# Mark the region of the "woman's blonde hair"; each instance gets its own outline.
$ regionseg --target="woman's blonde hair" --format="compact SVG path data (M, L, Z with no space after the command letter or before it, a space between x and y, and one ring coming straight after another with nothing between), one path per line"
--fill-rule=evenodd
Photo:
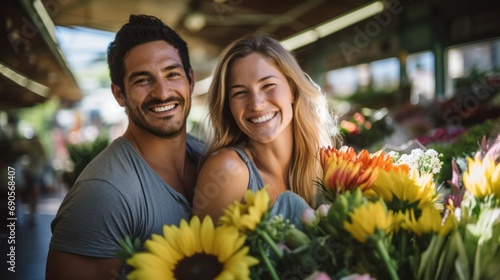
M235 41L225 48L218 61L209 90L207 94L210 126L212 130L210 139L207 146L206 156L222 148L240 143L249 139L239 128L230 112L227 95L227 84L230 68L234 61L254 53L260 54L281 71L288 81L295 101L293 107L293 118L292 123L294 132L292 161L289 173L290 190L304 198L313 207L315 203L315 193L314 181L322 176L322 172L318 157L320 148L324 146L334 146L333 134L336 129L334 115L329 111L326 98L320 88L302 70L292 53L287 50L276 40L265 34L256 34L247 36Z

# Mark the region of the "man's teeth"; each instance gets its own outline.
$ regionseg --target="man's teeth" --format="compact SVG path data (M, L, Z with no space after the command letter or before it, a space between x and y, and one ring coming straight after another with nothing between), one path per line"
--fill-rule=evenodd
M261 123L269 120L273 118L274 116L274 114L272 113L268 114L267 115L256 118L253 118L249 120L253 123Z
M153 108L153 111L156 112L162 112L170 110L174 108L176 106L174 105L167 105L169 106L157 107Z

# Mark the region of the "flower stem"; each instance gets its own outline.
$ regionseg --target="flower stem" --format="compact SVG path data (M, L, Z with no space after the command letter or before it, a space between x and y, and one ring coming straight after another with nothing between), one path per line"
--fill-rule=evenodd
M406 261L407 259L408 236L408 232L406 231L401 231L400 249L401 257L404 260L402 261Z
M267 232L259 229L256 229L256 231L261 238L268 244L271 249L280 259L283 257L283 253L276 245L276 244L268 234Z
M376 241L376 247L382 258L388 270L390 276L392 280L399 280L399 278L392 264L391 265L391 261L386 249L382 242L382 239L380 238L379 237Z
M327 236L329 235L325 229L322 229L324 228L320 225L318 228L320 232L321 236Z
M279 280L280 278L277 273L275 269L271 263L268 256L267 255L263 248L261 243L259 241L258 244L258 248L261 256L265 264L268 269L270 275L273 280Z

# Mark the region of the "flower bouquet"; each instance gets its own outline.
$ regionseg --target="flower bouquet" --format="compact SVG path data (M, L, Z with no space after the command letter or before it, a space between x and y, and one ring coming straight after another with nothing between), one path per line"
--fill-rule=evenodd
M136 252L129 238L124 242L122 259L134 268L128 279L495 279L500 272L500 170L497 153L480 153L474 159L470 159L468 168L461 177L456 167L452 183L454 192L443 198L438 195L433 177L440 165L436 161L438 153L417 151L407 157L381 151L372 154L365 150L358 153L348 146L340 149L322 148L320 158L324 173L317 183L325 195L325 201L316 209L307 209L302 216L303 230L299 230L280 216L270 217L268 193L265 189L254 193L247 191L243 203L235 202L226 209L217 226L208 217L201 220L197 217L181 222L179 226L164 226L164 235L155 235L144 243L144 251Z

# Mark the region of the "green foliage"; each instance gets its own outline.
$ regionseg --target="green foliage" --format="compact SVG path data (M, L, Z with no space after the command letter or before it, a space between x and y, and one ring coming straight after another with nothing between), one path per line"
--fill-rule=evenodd
M288 220L284 220L281 214L271 217L269 210L264 216L260 225L253 232L249 233L246 240L246 244L248 245L250 254L259 260L259 263L265 265L254 266L250 268L251 274L251 279L274 279L277 277L276 272L273 268L277 266L277 260L281 259L283 254L275 244L283 244L289 237L291 233L297 231L294 225Z
M379 92L371 90L367 92L358 92L346 98L337 98L340 100L344 100L349 102L352 104L356 104L360 106L366 107L377 108L375 109L386 107L392 107L397 99L393 90L388 90L383 92Z
M141 250L142 244L141 240L139 238L131 239L130 236L126 236L124 239L120 240L120 244L121 246L120 250L119 250L115 252L117 258L125 262L135 254Z
M32 107L21 109L18 112L20 122L19 124L20 128L30 127L39 137L45 150L48 154L54 152L49 149L53 147L51 144L53 140L51 135L52 123L54 121L54 117L59 107L59 101L55 99L51 99L43 103Z
M443 163L443 166L440 172L436 177L436 181L439 183L452 179L452 170L451 161L461 158L473 157L475 153L479 150L479 142L483 136L489 137L495 126L499 123L500 119L490 119L482 123L478 124L470 128L465 132L459 136L457 140L451 143L437 143L431 144L427 147L435 150L443 155L441 159Z
M21 125L24 124L28 125L36 131L36 132L41 133L50 129L50 126L54 116L59 107L59 101L53 99L49 100L36 106L22 109L18 112Z
M420 265L417 279L497 279L500 272L500 268L498 264L500 260L500 215L499 200L494 197L490 197L490 201L485 204L476 198L469 196L462 207L461 218L455 229L451 233L449 239L444 239L440 236L434 236L431 245L422 255L423 262ZM473 204L481 204L481 211L475 211ZM428 264L435 262L436 264L431 271ZM434 274L434 278L428 278Z
M71 187L75 182L78 177L83 170L102 150L108 146L109 142L108 137L104 136L99 136L95 141L91 142L87 142L76 144L69 144L67 147L71 160L74 166L73 170L70 172L66 172L63 176L64 181Z

